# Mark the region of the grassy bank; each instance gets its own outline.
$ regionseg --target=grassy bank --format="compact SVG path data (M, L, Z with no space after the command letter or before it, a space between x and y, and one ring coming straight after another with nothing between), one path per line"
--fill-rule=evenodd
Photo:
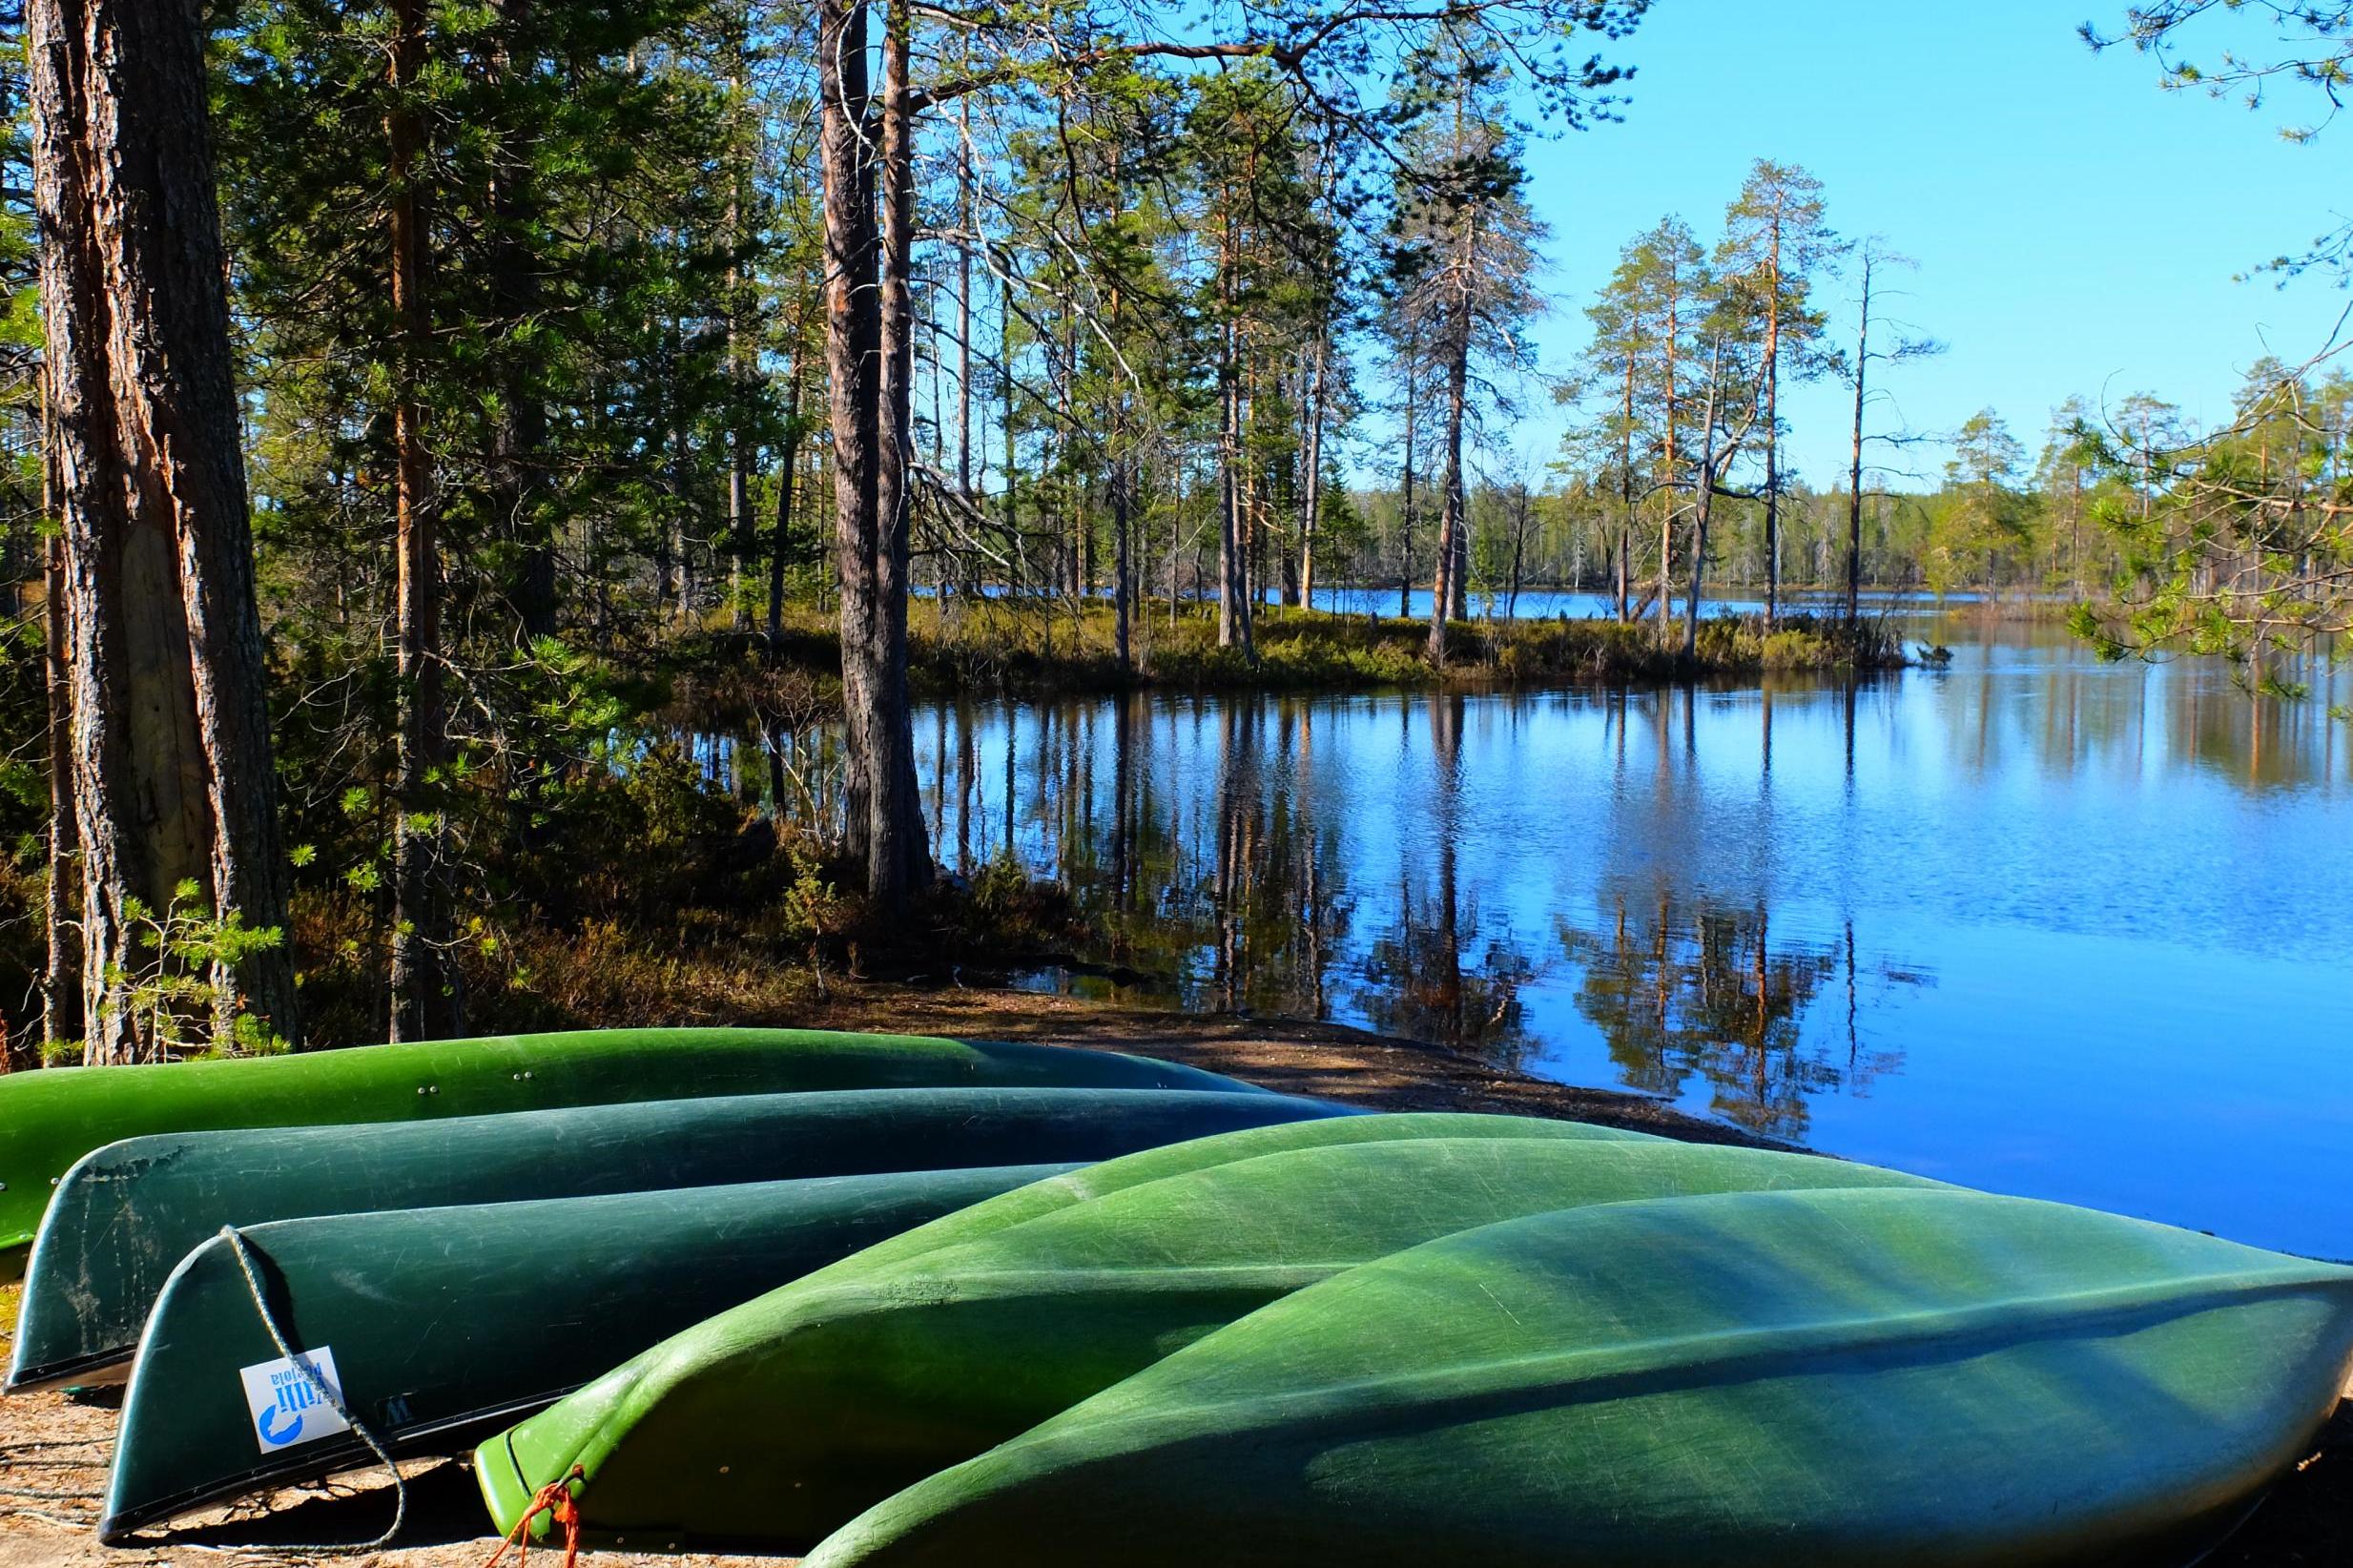
M1713 616L1703 621L1694 653L1684 655L1680 619L1662 636L1655 622L1562 619L1455 623L1444 665L1428 660L1426 622L1263 606L1257 614L1253 650L1218 647L1213 609L1187 606L1171 621L1166 604L1147 606L1131 626L1132 672L1116 656L1114 618L1107 605L983 599L919 602L911 617L910 676L920 695L1088 692L1142 686L1185 691L1319 691L1589 683L1648 685L1753 678L1767 671L1836 673L1898 669L1909 663L1901 637L1881 621L1853 625L1811 615L1785 616L1769 630L1759 617ZM812 611L795 615L780 641L781 664L827 679L839 671L838 645L831 624ZM666 667L686 671L758 651L759 640L749 633L717 633L667 653Z

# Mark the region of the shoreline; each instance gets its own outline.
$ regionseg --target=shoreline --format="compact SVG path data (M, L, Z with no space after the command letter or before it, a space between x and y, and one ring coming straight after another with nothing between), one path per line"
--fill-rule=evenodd
M1686 656L1680 611L1662 638L1658 621L1566 617L1452 621L1448 659L1435 665L1426 656L1427 622L1382 615L1269 606L1257 611L1252 650L1217 646L1214 616L1190 606L1173 623L1146 604L1132 620L1130 667L1116 657L1113 614L1107 606L983 598L918 604L910 626L910 686L916 698L1099 696L1122 691L1294 693L1497 689L1603 685L1662 688L1756 680L1770 673L1858 677L1902 671L1915 665L1905 640L1873 616L1850 628L1839 618L1793 608L1770 629L1758 615L1710 610L1700 623L1695 652ZM784 625L773 649L761 631L710 629L636 667L637 673L660 683L701 679L720 710L808 706L815 692L779 688L839 679L838 632L821 618L802 613Z
M1071 1044L1153 1055L1280 1089L1377 1109L1497 1112L1596 1122L1698 1142L1790 1148L1626 1091L1560 1084L1441 1046L1332 1024L1285 1019L1195 1016L989 987L934 986L843 979L833 981L827 999L789 1017L733 1017L725 1022L887 1030ZM92 1443L112 1433L114 1410L51 1393L0 1401L0 1568L237 1568L354 1560L385 1568L480 1568L495 1548L468 1475L453 1462L422 1461L412 1468L409 1544L357 1558L287 1555L285 1544L368 1539L391 1516L390 1488L363 1474L275 1496L279 1512L261 1517L251 1505L204 1515L201 1529L116 1550L100 1546L81 1516L94 1517L94 1502L22 1498L17 1492L91 1493L103 1484L95 1467L58 1464L96 1449L31 1449L31 1444ZM2207 1568L2291 1568L2353 1560L2353 1401L2341 1406L2311 1455L2283 1481L2242 1530L2206 1560ZM588 1551L579 1560L595 1568L785 1568L791 1558ZM0 1319L13 1323L13 1287L0 1292Z

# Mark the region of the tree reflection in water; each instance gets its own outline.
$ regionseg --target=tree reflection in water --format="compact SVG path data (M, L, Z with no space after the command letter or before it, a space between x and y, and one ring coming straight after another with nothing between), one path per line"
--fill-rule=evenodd
M1641 897L1606 874L1571 917L1558 903L1496 898L1496 850L1477 820L1476 762L1513 737L1496 732L1497 706L1458 692L1342 701L1244 697L939 707L930 716L924 798L943 860L969 877L1005 856L1063 884L1104 940L1079 972L1054 971L1051 983L1205 1010L1340 1019L1389 1034L1447 1044L1505 1065L1539 1064L1569 1017L1529 1005L1539 987L1568 1000L1632 1088L1681 1098L1702 1088L1718 1115L1772 1136L1803 1138L1810 1095L1863 1085L1895 1059L1862 1041L1858 986L1908 980L1890 967L1858 976L1851 924L1836 943L1775 938L1765 904L1681 903L1665 881ZM1652 702L1658 810L1680 813L1675 781L1696 753L1694 697ZM1568 700L1600 715L1617 773L1626 774L1627 698L1613 694ZM1843 990L1844 1027L1802 1028L1807 1014ZM1765 705L1758 766L1769 781L1773 717ZM1842 703L1851 746L1853 698Z
M1627 1086L1679 1100L1703 1083L1715 1114L1767 1136L1802 1141L1809 1125L1809 1097L1844 1088L1855 1091L1900 1063L1901 1052L1867 1045L1861 1034L1861 987L1851 921L1836 942L1773 941L1768 911L1700 904L1681 910L1663 887L1643 899L1620 890L1608 901L1615 919L1598 931L1561 924L1560 946L1583 976L1577 991L1577 1011L1600 1031ZM1844 1031L1804 1030L1803 1018L1827 997L1844 1003ZM1881 983L1924 983L1916 974L1885 968L1869 979Z

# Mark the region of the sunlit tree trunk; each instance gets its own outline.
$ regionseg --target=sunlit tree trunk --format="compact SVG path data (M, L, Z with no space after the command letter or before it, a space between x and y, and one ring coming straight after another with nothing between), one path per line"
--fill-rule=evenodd
M1469 360L1475 325L1471 270L1476 242L1474 217L1466 211L1450 301L1451 309L1444 342L1447 400L1442 505L1432 614L1426 650L1433 663L1443 663L1447 655L1447 629L1462 596L1468 526L1463 454L1469 390Z
M780 648L787 571L795 516L801 445L804 387L801 358L802 323L795 320L785 377L786 409L778 478L778 491L773 545L770 554L765 629L771 654Z
M1626 358L1623 395L1620 452L1620 493L1621 508L1617 544L1614 585L1615 617L1621 625L1631 620L1631 557L1636 521L1636 502L1633 441L1637 374L1637 357L1630 349Z
M1404 447L1401 482L1399 600L1399 618L1411 617L1410 598L1414 573L1414 535L1416 519L1416 445L1419 396L1419 358L1413 345L1409 345L1406 372L1406 404L1404 412Z
M1867 246L1861 258L1861 297L1854 377L1854 393L1846 564L1846 618L1851 624L1858 621L1861 570L1862 502L1866 432L1867 396L1873 264L1873 259Z
M45 569L45 680L50 795L46 899L47 959L42 981L43 1041L53 1043L81 1039L84 1033L80 962L81 941L77 904L72 895L78 858L78 834L75 817L69 629L63 536L57 533L50 540ZM53 479L44 478L44 517L55 516ZM45 438L45 450L53 450L54 437Z
M1299 583L1302 603L1311 610L1314 608L1315 547L1322 502L1323 446L1327 415L1326 393L1330 341L1329 329L1319 331L1307 390L1307 425L1303 455L1305 471L1303 490Z
M1253 628L1246 538L1242 400L1239 323L1234 318L1234 270L1239 264L1234 253L1230 196L1227 223L1221 242L1220 287L1226 318L1219 329L1221 358L1219 367L1221 498L1219 542L1219 646L1251 650Z
M1658 617L1659 637L1663 646L1671 620L1672 549L1675 508L1674 491L1680 456L1678 448L1680 401L1678 381L1682 278L1671 278L1663 342L1663 437L1661 459L1662 471Z
M250 927L288 927L288 884L279 833L206 96L201 10L189 0L33 0L27 12L35 196L44 241L41 284L59 537L57 604L64 629L74 826L81 856L85 1056L93 1062L130 1061L155 1045L127 1003L123 979L155 961L134 943L132 899L162 916L184 881L200 889L198 915L239 915ZM223 1003L211 1021L217 1038L243 1009L287 1039L299 1034L292 959L283 944L212 977Z
M1768 629L1778 623L1781 539L1780 515L1778 394L1780 376L1782 320L1781 230L1777 223L1773 230L1768 268L1765 343L1764 348L1765 471L1764 492L1765 516L1766 590L1765 622Z
M866 5L820 0L818 52L828 293L828 366L832 391L846 744L850 759L845 844L865 868L868 894L883 910L896 910L931 878L931 864L915 768L907 683L907 580L910 542L914 310L911 286L914 184L907 0L893 0L885 9L882 88L878 103L866 76ZM878 125L878 148L869 153L869 125Z

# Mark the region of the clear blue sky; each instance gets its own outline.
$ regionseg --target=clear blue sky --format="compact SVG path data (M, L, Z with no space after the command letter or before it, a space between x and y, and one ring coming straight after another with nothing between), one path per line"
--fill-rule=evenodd
M1581 310L1629 237L1675 212L1710 240L1751 161L1763 155L1804 166L1824 181L1832 226L1849 237L1879 233L1920 263L1889 310L1951 345L1945 357L1894 371L1878 421L1943 433L1991 404L2034 452L2053 407L2072 392L2113 402L2146 388L2182 404L2194 418L2222 415L2242 370L2267 349L2301 361L2325 341L2349 298L2317 275L2280 290L2272 279L2235 279L2263 258L2301 248L2353 206L2346 164L2353 124L2301 149L2278 137L2281 122L2310 117L2311 103L2290 90L2256 114L2232 102L2160 91L2153 62L2123 50L2095 56L2074 32L2086 14L2113 23L2124 0L1978 0L1962 6L1909 0L1806 0L1777 6L1717 0L1662 0L1620 54L1639 68L1624 119L1532 147L1533 200L1553 230L1545 287L1558 301L1537 337L1547 372L1565 370L1586 340ZM1791 453L1807 482L1827 485L1845 472L1848 394L1827 387L1802 391L1789 405ZM1535 399L1510 446L1550 455L1564 417ZM1884 454L1887 464L1940 474L1943 451ZM1852 330L1847 288L1833 281L1824 293L1844 335Z

